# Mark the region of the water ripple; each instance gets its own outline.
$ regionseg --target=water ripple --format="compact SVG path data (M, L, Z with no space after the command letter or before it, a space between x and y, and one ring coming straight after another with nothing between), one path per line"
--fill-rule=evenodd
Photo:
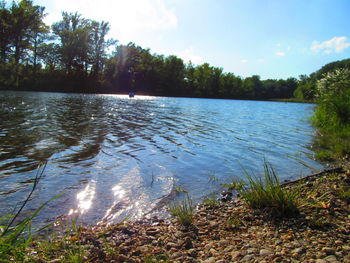
M130 99L126 96L40 93L18 92L0 92L0 201L9 205L0 208L0 214L8 212L17 202L22 200L29 188L38 164L45 160L49 161L43 180L40 184L29 208L33 209L43 202L64 191L64 197L51 203L42 216L46 220L62 214L73 214L88 222L108 222L121 220L126 217L137 218L165 205L165 201L176 197L174 190L177 186L184 187L195 200L218 190L220 186L216 184L208 184L208 177L217 177L220 182L226 182L235 177L241 176L243 167L254 172L260 172L265 157L275 167L282 179L289 179L293 177L307 174L323 167L312 159L313 153L308 147L312 142L314 131L306 121L312 110L312 105L245 101L173 98L137 97Z

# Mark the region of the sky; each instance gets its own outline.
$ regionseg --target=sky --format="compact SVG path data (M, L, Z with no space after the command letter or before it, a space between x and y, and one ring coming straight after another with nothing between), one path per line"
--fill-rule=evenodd
M109 37L119 40L119 44L126 44L132 42L144 48L149 48L152 53L167 55L175 55L196 65L206 62L213 66L222 67L225 72L231 72L238 76L247 77L253 75L260 75L261 79L297 77L302 74L309 74L319 69L325 64L338 60L350 58L350 0L344 0L97 0L33 0L34 4L45 6L46 17L45 22L49 25L60 20L62 11L73 12L78 12L85 18L109 22L111 27Z

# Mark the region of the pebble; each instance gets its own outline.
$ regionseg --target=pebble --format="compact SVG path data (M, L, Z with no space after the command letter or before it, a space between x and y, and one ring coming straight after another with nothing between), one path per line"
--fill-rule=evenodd
M218 252L213 248L212 248L208 251L213 255L214 255Z
M333 248L328 247L324 247L323 246L322 251L328 255L334 255L335 253L335 249Z
M332 184L319 188L319 181L315 179L310 189L316 187L316 192L312 199L319 202L318 197L323 197L322 202L327 203L330 196L334 202L334 208L342 209L342 213L331 214L328 210L311 206L302 206L300 216L279 221L273 221L263 212L253 211L238 199L224 203L219 204L214 208L207 206L201 206L194 216L192 225L184 228L175 219L152 222L145 220L136 223L129 222L123 227L117 227L107 231L103 226L100 231L92 231L85 236L82 232L83 247L92 255L99 255L103 258L100 262L143 262L146 255L155 260L159 256L165 257L164 261L177 262L199 263L260 262L278 262L295 263L299 262L322 263L350 263L350 246L348 242L349 217L350 206L330 195L336 190L329 191L326 187ZM325 219L341 227L329 229L325 228L321 229L310 227L310 221L318 219L322 223ZM115 248L117 255L112 259L104 249L104 242L108 242L110 246ZM240 225L234 228L227 227L228 218L239 219ZM47 258L46 262L59 263L52 257ZM40 256L40 250L35 256ZM307 193L302 191L300 195Z
M216 263L216 258L214 257L210 257L210 258L204 261L201 262L205 263Z
M231 253L231 258L232 260L236 260L242 256L242 253L239 251L235 251Z
M246 262L251 261L254 257L254 255L247 255L242 258L242 262Z
M298 255L305 253L306 251L307 250L303 247L300 247L295 249L291 252L293 253L300 254Z
M176 248L180 247L176 244L172 242L168 242L166 245L166 247L169 251L171 248Z
M205 250L209 250L214 246L214 242L209 242L211 243L206 244L204 247Z
M335 243L335 245L343 245L344 244L343 241L339 240L336 240Z
M247 254L255 254L259 252L259 250L255 248L248 248L247 250Z
M333 255L329 255L331 256L326 256L328 257L324 258L327 262L331 262L335 263L338 262L337 258Z
M272 250L268 249L261 249L260 251L260 255L263 256L271 255L273 252Z

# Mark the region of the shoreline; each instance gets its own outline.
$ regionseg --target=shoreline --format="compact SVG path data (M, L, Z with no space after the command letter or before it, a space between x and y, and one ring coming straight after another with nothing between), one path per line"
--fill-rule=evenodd
M250 101L269 102L292 103L315 104L315 102L310 100L303 100L292 97L287 99L273 98L258 99L241 97L241 98L210 97L200 96L169 96L157 94L150 94L141 92L139 93L135 93L135 96L131 98L134 98L140 96L145 96L161 98L179 98L198 99L202 99L225 100L233 100ZM20 89L2 89L0 86L0 91L17 92L23 92L46 93L70 94L83 95L108 95L125 96L129 97L129 93L125 92L117 93L112 93L82 92L70 91L48 90L42 90Z
M285 184L285 188L298 191L299 214L290 218L280 219L272 217L265 211L251 209L239 198L211 205L200 204L193 217L192 224L186 227L182 225L174 218L169 220L156 218L148 219L132 222L125 222L109 226L78 227L73 231L68 231L50 239L51 246L57 245L55 250L47 250L42 247L44 241L35 241L28 251L30 262L64 262L67 251L79 247L81 251L82 262L203 262L207 263L244 262L314 262L318 263L337 262L350 262L350 198L342 196L343 191L350 189L350 163L344 163L341 170L330 170Z

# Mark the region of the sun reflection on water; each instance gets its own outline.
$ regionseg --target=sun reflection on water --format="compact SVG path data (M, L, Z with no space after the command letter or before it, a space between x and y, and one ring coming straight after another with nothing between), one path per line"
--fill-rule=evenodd
M107 222L108 224L113 221L126 211L128 211L133 208L134 204L132 204L130 196L130 192L128 195L128 193L122 186L117 184L111 188L112 193L114 197L114 201L112 206L108 209L107 210L103 218L102 219L98 224L106 223Z
M114 196L120 198L120 199L124 197L126 192L120 185L117 185L113 187L112 190Z
M77 208L75 209L71 209L68 214L68 215L77 214L83 214L92 207L93 201L96 191L95 192L96 186L96 182L97 181L93 180L85 187L85 189L78 193L76 199L77 197Z

